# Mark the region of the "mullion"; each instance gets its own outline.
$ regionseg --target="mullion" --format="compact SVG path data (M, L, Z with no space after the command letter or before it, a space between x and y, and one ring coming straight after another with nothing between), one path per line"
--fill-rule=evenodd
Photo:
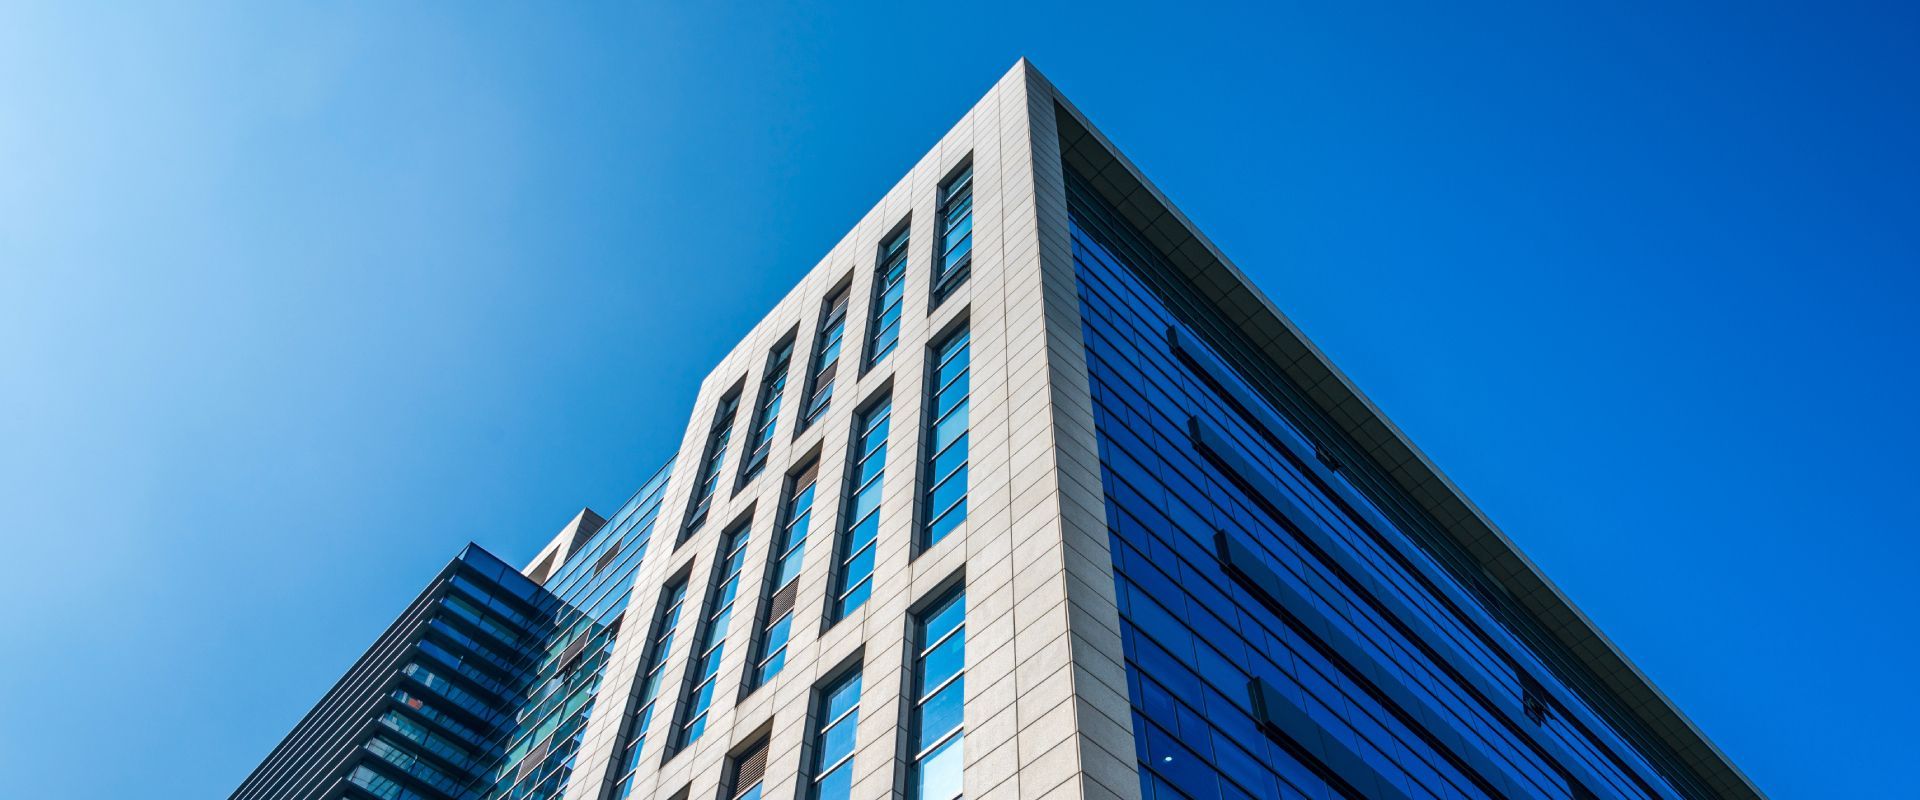
M956 737L964 734L964 726L955 726L932 743L912 754L912 758L916 761L940 749Z

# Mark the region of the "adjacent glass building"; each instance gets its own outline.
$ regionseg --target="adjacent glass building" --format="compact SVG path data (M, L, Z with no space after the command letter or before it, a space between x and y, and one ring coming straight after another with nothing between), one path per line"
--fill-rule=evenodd
M1624 798L1664 800L1762 796L1269 301L1050 84L1024 61L1003 77L711 372L698 390L678 454L608 521L585 511L520 571L471 545L453 561L233 795L237 798L797 798L1108 798L1158 800L1265 798Z

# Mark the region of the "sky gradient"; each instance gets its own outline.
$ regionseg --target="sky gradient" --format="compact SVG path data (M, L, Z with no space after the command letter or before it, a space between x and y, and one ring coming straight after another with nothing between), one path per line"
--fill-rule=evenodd
M14 5L0 28L0 542L15 565L0 596L0 771L19 798L208 798L228 794L439 567L470 539L520 563L584 504L609 513L676 447L702 375L1019 56L1031 57L1761 788L1777 798L1908 796L1920 754L1916 580L1920 359L1920 21L1912 4L1630 3L1602 9L1569 4L1141 6L696 4L602 7L365 4L265 11L250 4L117 8L81 2Z

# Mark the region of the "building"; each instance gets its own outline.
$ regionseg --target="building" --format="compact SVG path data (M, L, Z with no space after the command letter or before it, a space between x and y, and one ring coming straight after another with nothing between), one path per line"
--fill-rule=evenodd
M1039 73L1021 61L830 251L703 381L678 456L608 524L578 518L515 579L475 547L463 552L234 797L521 798L1116 798L1745 798L1761 793ZM435 621L473 635L454 602L500 601L497 622L521 647L469 653L434 635ZM425 708L473 729L456 760L435 749L448 733ZM408 739L380 721L391 711L430 735Z

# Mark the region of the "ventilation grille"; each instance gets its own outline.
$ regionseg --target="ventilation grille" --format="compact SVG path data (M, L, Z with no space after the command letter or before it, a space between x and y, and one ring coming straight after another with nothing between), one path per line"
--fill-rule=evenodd
M796 602L798 581L792 581L775 593L771 600L768 621L776 621L792 610Z
M760 782L765 772L767 758L768 742L764 739L754 744L736 758L732 793L736 795Z

